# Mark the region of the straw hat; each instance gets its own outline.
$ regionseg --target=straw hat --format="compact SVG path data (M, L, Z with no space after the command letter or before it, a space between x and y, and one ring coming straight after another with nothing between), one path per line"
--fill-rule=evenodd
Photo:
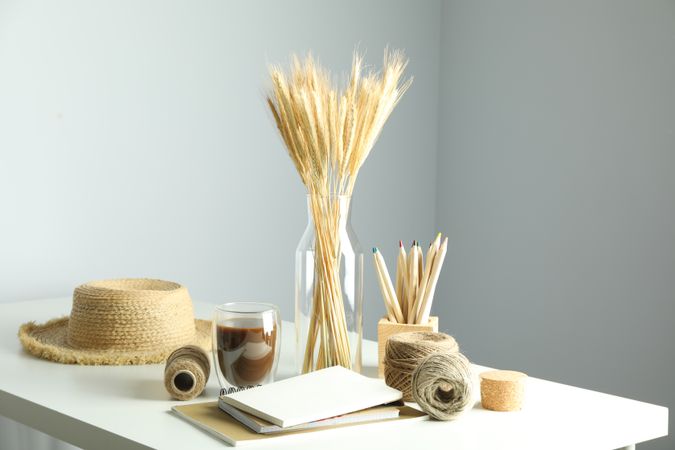
M119 279L92 282L77 287L74 291L72 308L70 317L57 318L40 325L30 322L22 325L19 330L19 338L26 351L39 357L62 363L92 365L114 365L158 363L164 361L175 349L188 344L198 345L208 351L211 343L211 321L194 320L192 303L186 288L176 283L151 279Z

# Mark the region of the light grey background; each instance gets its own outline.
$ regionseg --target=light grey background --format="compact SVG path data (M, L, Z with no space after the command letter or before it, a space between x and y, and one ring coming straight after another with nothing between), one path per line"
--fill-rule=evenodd
M286 319L292 316L293 251L306 222L303 188L275 133L262 101L267 62L285 61L289 52L311 49L334 71L347 70L355 43L368 52L368 62L378 66L384 45L406 48L416 81L391 118L360 177L354 201L353 223L365 249L379 245L392 262L397 239L429 239L437 229L450 235L450 248L434 311L440 315L442 329L455 335L470 358L480 363L523 370L533 375L674 407L675 347L675 1L449 1L289 2L157 1L101 3L66 1L38 3L0 0L0 301L68 295L75 285L89 279L122 276L154 276L184 282L196 299L215 303L244 297L278 302ZM366 264L365 336L372 338L382 309L371 266ZM663 439L640 448L673 448L675 439Z
M385 46L404 48L410 59L409 73L415 74L414 89L400 103L358 178L353 203L353 224L365 250L377 244L393 257L398 240L434 235L435 165L437 148L440 23L440 2L384 1L324 3L316 2L138 1L94 2L82 0L50 2L12 1L0 3L0 202L4 211L0 227L0 301L9 301L69 295L77 284L94 279L116 277L158 277L186 284L195 300L218 303L240 299L264 299L279 304L285 319L293 318L294 251L307 223L305 190L284 148L264 102L268 63L288 63L290 53L312 50L334 73L348 75L355 45L366 51L367 63L379 69ZM369 337L374 337L375 322L384 312L368 257L364 313Z
M496 1L451 1L444 3L442 35L441 131L438 170L438 226L452 237L437 307L444 329L454 334L469 357L480 363L524 370L531 375L669 406L673 429L675 347L675 1ZM675 439L667 438L637 448L673 449Z

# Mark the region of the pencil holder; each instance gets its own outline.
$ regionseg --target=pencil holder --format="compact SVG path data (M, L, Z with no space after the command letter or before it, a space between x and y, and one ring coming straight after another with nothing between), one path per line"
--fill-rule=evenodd
M426 324L404 324L392 322L385 317L378 322L378 376L382 379L384 376L384 369L383 362L385 354L386 344L388 338L396 334L408 332L423 332L427 331L436 332L438 331L438 317L430 315L429 320Z

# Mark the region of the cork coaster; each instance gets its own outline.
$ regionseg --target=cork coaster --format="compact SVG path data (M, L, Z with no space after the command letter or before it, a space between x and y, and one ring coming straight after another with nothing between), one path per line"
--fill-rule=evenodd
M504 370L496 370L480 373L481 401L483 408L496 411L516 411L521 409L523 403L525 382L527 375L521 372Z

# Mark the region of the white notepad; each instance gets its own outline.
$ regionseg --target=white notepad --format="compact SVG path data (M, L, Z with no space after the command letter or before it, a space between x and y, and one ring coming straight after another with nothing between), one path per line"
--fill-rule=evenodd
M401 392L386 385L383 380L369 378L339 366L335 366L270 384L222 396L223 401L249 413L282 427L287 427L332 417L396 401L402 398Z

